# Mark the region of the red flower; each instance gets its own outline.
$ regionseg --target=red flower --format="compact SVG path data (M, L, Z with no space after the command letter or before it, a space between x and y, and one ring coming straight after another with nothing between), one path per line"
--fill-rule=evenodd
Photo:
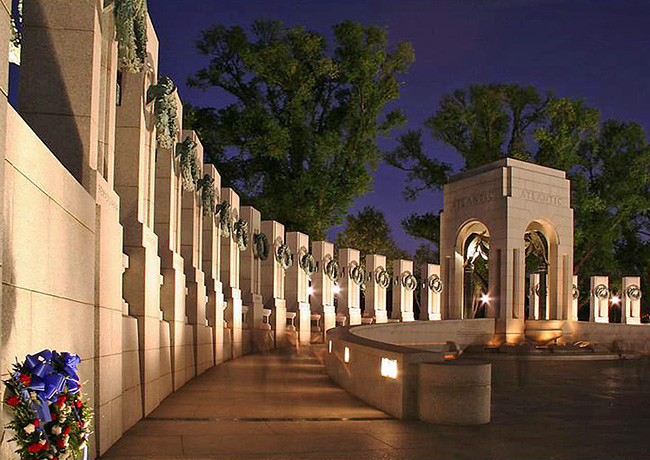
M66 399L66 396L64 395L60 395L57 400L56 405L57 405L59 409L61 409L65 403Z
M28 385L30 384L32 379L29 375L21 373L19 376L18 380L24 385Z
M82 401L80 400L76 400L75 403L76 408L81 408L83 405Z
M32 422L35 427L38 427L40 424L40 420L41 419L37 418Z
M10 406L15 407L19 405L21 401L21 400L17 395L13 395L6 398L5 402Z
M29 453L36 453L46 449L46 445L38 443L34 443L34 444L29 445L27 449Z
M59 438L56 443L57 447L62 448L65 446L65 443L63 439L61 438Z
M66 426L63 431L64 436L65 435L69 435L69 434L71 430L70 426Z
M57 415L55 411L51 411L51 416L52 420L56 420L57 419Z

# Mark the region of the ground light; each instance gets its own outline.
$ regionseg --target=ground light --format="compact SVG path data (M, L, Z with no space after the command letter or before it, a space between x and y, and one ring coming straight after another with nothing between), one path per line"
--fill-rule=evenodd
M397 360L392 359L388 358L382 358L381 363L381 373L382 377L393 379L397 379Z
M345 363L349 363L350 359L350 351L348 347L345 347L344 350L344 361Z

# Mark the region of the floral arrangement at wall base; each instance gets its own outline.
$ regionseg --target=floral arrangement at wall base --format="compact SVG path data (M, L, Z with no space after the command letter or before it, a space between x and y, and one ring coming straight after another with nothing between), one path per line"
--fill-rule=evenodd
M22 460L70 460L87 458L87 449L89 437L91 433L90 426L92 411L82 394L77 369L80 359L77 355L65 352L59 353L55 351L44 350L37 354L26 356L24 363L17 362L13 367L10 378L3 382L7 389L4 401L14 416L6 427L15 433L9 441L17 442L16 452Z

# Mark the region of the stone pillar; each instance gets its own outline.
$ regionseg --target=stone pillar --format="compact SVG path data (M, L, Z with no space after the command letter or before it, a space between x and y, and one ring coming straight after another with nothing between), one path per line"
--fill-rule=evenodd
M95 328L102 339L97 342L95 350L94 408L97 437L97 454L103 453L123 433L122 414L123 401L121 379L114 376L122 372L122 230L119 220L119 199L113 184L113 152L115 144L115 86L117 71L117 47L113 37L114 26L112 12L95 0L80 0L75 3L73 15L66 0L31 0L24 3L24 21L19 100L20 113L33 130L96 202L95 247Z
M205 280L205 275L202 268L203 234L203 219L202 194L201 190L182 190L181 207L181 254L183 258L187 289L186 300L186 309L194 343L193 352L194 370L193 375L198 375L214 365L212 336L213 337L211 328L208 324L206 314L207 294ZM203 171L203 147L197 134L193 131L187 131L182 132L182 137L192 139L196 145L196 160L200 171Z
M421 304L420 319L425 320L441 320L441 296L445 286L440 277L440 265L434 264L424 264L421 269L423 285L421 289Z
M224 311L225 305L222 284L220 278L221 248L221 233L217 217L213 213L203 217L203 236L202 267L205 274L205 280L208 299L206 307L206 315L209 325L212 329L212 336L214 364L221 363L224 359ZM212 164L204 164L202 171L213 179L215 191L215 202L220 203L219 195L221 184L221 177Z
M240 249L232 234L227 237L222 238L221 259L221 272L226 302L225 318L231 335L232 353L232 359L242 356L243 352L242 317L242 300L240 286ZM240 198L231 188L221 188L221 199L231 205L232 217L232 223L237 222L239 218Z
M590 280L590 321L594 322L605 323L609 323L609 298L608 277L604 276L592 276Z
M339 250L339 262L342 270L341 283L340 300L337 313L343 315L347 318L349 326L361 324L360 291L360 286L351 278L355 267L360 266L360 253L357 249L344 248Z
M621 322L628 324L641 324L641 281L640 277L623 277L622 282L622 290L621 294L622 306L622 315Z
M368 254L365 261L366 271L370 279L365 292L365 306L364 317L373 318L376 323L384 323L388 322L386 295L387 289L393 281L387 271L386 262L386 257L382 255ZM387 278L388 283L387 286L382 286L380 277Z
M415 320L413 309L413 289L409 289L411 280L413 275L413 262L408 260L401 259L394 261L393 268L394 276L397 281L393 286L392 309L392 318L406 322Z
M536 287L540 284L540 273L533 273L529 275L529 290L528 294L529 298L529 315L528 319L533 320L540 320L540 297L538 296Z
M270 316L271 310L264 307L264 301L262 295L262 262L254 247L256 236L262 233L260 212L251 206L241 206L241 217L249 223L250 241L247 249L241 253L241 284L243 301L249 308L247 319L249 327L252 333L252 343L254 351L266 351L273 348L273 335L271 331ZM270 250L268 257L274 257Z
M158 255L159 240L154 230L154 219L156 156L155 130L150 122L153 108L145 105L144 91L155 82L157 68L158 40L150 20L147 24L147 52L150 57L150 70L137 74L123 72L121 82L121 99L117 108L115 160L115 189L120 198L120 221L124 230L124 252L128 255L129 265L123 276L123 298L128 304L128 310L125 314L137 319L137 329L126 327L123 334L135 334L135 337L124 337L124 343L136 342L139 349L123 353L124 367L124 428L129 429L141 417L150 413L171 390L172 384L170 348L161 349L161 343L169 343L170 337L161 340L161 261ZM141 384L133 386L127 383L133 381L132 374L137 372ZM165 365L161 365L161 353L166 353Z
M11 26L11 10L12 2L9 0L0 0L0 55L4 58L0 60L0 203L4 203L0 208L0 222L4 222L0 227L0 261L4 261L4 227L7 220L4 214L5 165L6 153L7 122L6 118L9 107L8 63L8 59L3 57L8 56L10 39L9 34ZM0 458L10 458L14 454L12 446L7 443L2 443L0 446ZM0 425L4 427L9 421L9 412L3 409L0 413ZM4 331L2 317L6 315L0 315L0 331ZM3 305L3 293L0 291L0 305ZM0 276L2 276L4 262L0 264Z
M286 334L286 320L287 304L285 297L285 271L280 264L275 255L278 247L284 243L285 233L284 226L278 222L274 221L262 221L261 226L261 231L266 236L269 246L269 257L261 262L261 269L262 273L261 282L261 291L263 299L265 299L265 308L271 310L271 323L275 336L275 344L276 348L282 348L288 346L288 342Z
M572 293L571 310L569 320L574 321L578 321L579 298L580 294L578 286L578 276L574 275L572 279Z
M310 280L306 273L300 266L300 257L309 252L309 239L308 235L298 232L288 232L286 236L288 246L294 255L294 263L287 271L286 293L287 299L287 311L297 313L296 326L298 330L298 336L300 344L307 345L311 342L311 316L308 292L309 284Z
M318 332L322 340L324 340L324 333L328 330L336 326L336 313L334 303L334 283L326 273L326 269L328 264L334 261L334 244L324 241L317 241L312 243L313 254L318 264L318 271L312 276L312 284L313 292L311 306L313 314L320 315L318 321L319 327Z
M186 280L184 270L184 261L181 255L181 214L182 194L180 177L179 162L175 152L176 143L181 141L180 133L172 149L157 148L155 200L155 231L159 238L159 254L161 258L163 285L161 289L161 303L164 320L169 323L171 338L171 362L174 392L182 387L194 372L192 343L193 339L192 328L189 324L186 309ZM178 114L178 124L182 119L182 105L177 93L174 93Z

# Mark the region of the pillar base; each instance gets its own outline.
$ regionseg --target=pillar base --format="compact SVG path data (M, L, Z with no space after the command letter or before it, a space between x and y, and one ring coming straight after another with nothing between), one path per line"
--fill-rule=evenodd
M362 317L360 308L350 308L349 311L349 325L351 326L363 324L362 323L361 317Z
M375 313L375 323L380 324L384 323L388 323L388 314L386 310L376 310Z
M298 305L298 316L296 325L298 330L298 337L300 345L309 345L311 342L311 316L310 305L309 303L299 302Z

